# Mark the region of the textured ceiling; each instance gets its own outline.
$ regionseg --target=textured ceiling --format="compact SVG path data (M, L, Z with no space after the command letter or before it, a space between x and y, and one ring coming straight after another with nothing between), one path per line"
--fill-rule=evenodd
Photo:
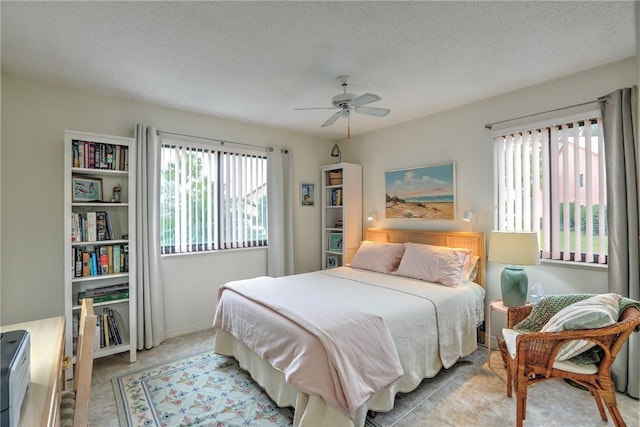
M380 118L357 114L352 119L352 134L360 134L631 56L636 53L634 2L487 2L150 2L1 2L2 72L71 85L171 107L286 129L332 139L345 138L347 124L343 118L328 128L319 127L334 111L325 110L293 111L298 107L330 107L331 98L342 91L335 79L340 74L352 75L351 93L378 93L383 99L368 106L391 108L390 115Z

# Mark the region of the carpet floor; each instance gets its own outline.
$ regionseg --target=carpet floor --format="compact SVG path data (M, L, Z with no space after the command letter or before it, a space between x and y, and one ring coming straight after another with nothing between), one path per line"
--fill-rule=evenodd
M397 395L394 409L390 413L379 413L371 424L381 427L424 426L511 426L515 424L515 399L507 398L505 392L505 373L498 351L492 352L491 367L487 365L487 348L480 347L475 352L461 360L450 369L441 371L435 378L424 380L418 388L410 393ZM91 393L89 426L144 425L133 418L128 422L119 418L112 380L144 370L161 369L163 364L172 363L212 348L213 338L212 329L169 339L156 349L139 352L137 362L133 364L128 363L128 353L95 360ZM595 402L589 393L571 386L560 380L551 380L531 387L529 391L525 427L540 426L602 426L614 424L601 421ZM640 401L618 393L618 406L628 426L640 426ZM264 425L245 419L238 421L237 425ZM191 425L217 425L210 420ZM174 419L164 424L169 426L181 424ZM236 425L228 420L218 425Z

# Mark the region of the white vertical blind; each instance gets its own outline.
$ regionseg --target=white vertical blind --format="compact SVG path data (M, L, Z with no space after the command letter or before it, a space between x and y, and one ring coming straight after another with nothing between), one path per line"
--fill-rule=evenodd
M584 130L585 148L584 152L585 168L584 178L585 198L585 218L586 240L585 262L590 263L594 262L593 233L594 235L593 218L593 183L594 179L593 174L593 159L592 130L591 126L585 126Z
M266 156L253 154L220 151L207 148L164 144L162 151L162 180L164 189L173 189L161 192L162 253L181 253L267 245L266 190Z
M497 222L499 230L512 231L537 231L540 237L541 258L560 259L565 261L606 263L606 204L604 162L604 148L601 121L592 116L582 119L573 119L553 126L512 132L495 136L497 179ZM598 132L591 130L594 123Z
M606 190L605 160L604 141L602 122L601 116L597 118L598 140L598 181L600 200L603 201L607 199ZM605 227L606 223L605 212L605 207L604 203L599 203L599 254L605 253L607 242L605 235ZM597 261L603 265L606 261L604 257L600 256Z
M541 145L542 151L542 179L543 181L541 190L542 192L542 210L540 213L542 220L542 244L540 245L542 249L542 257L548 259L552 257L551 246L551 225L552 215L548 214L552 212L551 201L551 190L552 182L550 170L550 159L549 128L541 129L542 141Z

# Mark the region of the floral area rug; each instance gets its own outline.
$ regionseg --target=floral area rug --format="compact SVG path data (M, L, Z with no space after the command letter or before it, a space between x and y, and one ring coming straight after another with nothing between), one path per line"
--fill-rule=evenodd
M215 354L211 352L206 352L165 364L126 374L112 379L121 426L292 426L293 410L289 408L278 408L265 392L251 378L247 372L241 369L235 359Z

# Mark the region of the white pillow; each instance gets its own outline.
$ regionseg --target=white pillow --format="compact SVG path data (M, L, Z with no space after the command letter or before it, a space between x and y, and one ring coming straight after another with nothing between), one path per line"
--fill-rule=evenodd
M352 259L350 265L351 267L385 273L391 273L397 269L401 259L405 250L404 245L400 243L380 243L368 241L363 241L358 250Z
M570 305L561 310L552 317L542 328L540 332L557 332L565 330L575 330L599 328L608 326L618 321L619 313L619 303L620 295L613 293L609 293L594 296ZM559 350L556 356L556 360L561 361L572 358L580 354L596 345L594 342L585 340L576 340L565 343Z
M464 280L463 273L464 266L469 250L422 244L409 243L405 243L405 251L396 274L403 276L442 284L448 286L456 286Z

